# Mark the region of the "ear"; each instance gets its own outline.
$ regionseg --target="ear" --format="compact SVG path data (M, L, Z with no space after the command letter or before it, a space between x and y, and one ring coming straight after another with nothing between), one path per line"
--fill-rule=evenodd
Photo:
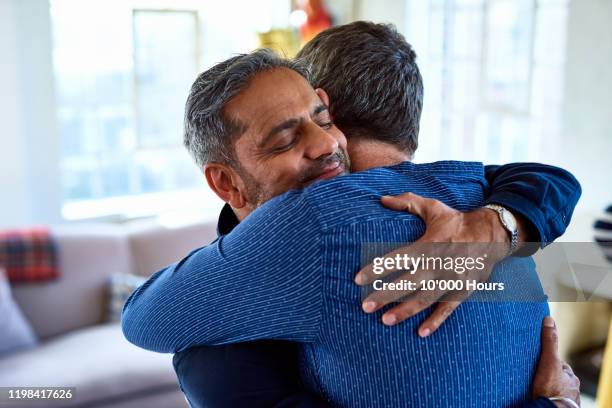
M225 165L216 163L206 164L204 168L204 175L209 186L224 202L228 203L231 207L236 209L243 208L247 202L239 187L239 176L234 170Z
M319 97L323 103L324 104L328 107L329 107L329 97L327 93L321 88L317 88L315 91L315 92Z

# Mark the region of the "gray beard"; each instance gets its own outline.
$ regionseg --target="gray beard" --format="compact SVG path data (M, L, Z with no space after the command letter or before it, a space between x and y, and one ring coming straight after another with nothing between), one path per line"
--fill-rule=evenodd
M236 170L245 183L245 193L248 204L252 210L257 208L275 196L285 193L287 191L282 191L275 193L268 190L237 162ZM336 160L341 162L346 170L350 172L350 161L347 155L341 150L320 160L310 168L304 172L294 186L288 189L300 188L304 188L313 181L312 178L317 176L325 165L332 161Z

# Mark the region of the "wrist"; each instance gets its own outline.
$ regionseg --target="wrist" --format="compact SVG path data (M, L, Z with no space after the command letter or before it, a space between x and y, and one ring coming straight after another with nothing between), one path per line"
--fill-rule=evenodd
M466 213L462 213L461 230L457 235L470 237L473 242L510 243L508 235L495 212L487 208L482 207ZM471 242L468 237L465 242Z
M508 245L511 243L511 239L510 235L502 223L500 219L499 214L494 210L483 206L482 211L486 219L487 224L491 227L491 242L507 243Z
M503 206L496 204L487 204L484 208L491 210L497 217L500 227L495 230L501 229L505 232L506 239L498 242L505 242L509 243L508 255L510 255L517 250L519 242L519 236L518 223L516 218L512 212Z

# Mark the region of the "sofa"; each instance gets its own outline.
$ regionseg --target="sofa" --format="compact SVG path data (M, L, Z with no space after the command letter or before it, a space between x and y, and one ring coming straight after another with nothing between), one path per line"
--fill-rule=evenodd
M33 348L0 356L0 387L34 386L49 387L75 387L74 399L55 402L18 402L18 407L111 407L115 408L142 407L154 408L187 407L187 403L178 386L170 355L151 352L137 348L125 340L118 322L106 322L108 281L111 274L132 274L147 276L165 266L182 258L193 249L207 244L215 238L215 223L202 223L169 228L152 221L140 221L121 225L93 224L74 224L53 228L52 233L58 245L60 278L47 282L16 284L12 286L12 295L38 336L38 344Z

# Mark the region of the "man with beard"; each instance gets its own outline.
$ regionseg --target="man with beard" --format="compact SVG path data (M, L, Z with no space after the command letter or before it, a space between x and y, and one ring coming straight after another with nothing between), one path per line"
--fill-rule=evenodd
M332 122L326 108L328 96L321 90L313 91L289 63L267 58L261 52L225 61L203 74L194 85L187 110L188 145L205 171L209 185L231 206L241 225L213 247L196 250L181 262L158 273L132 296L126 305L123 324L126 336L137 345L160 351L174 351L201 344L217 344L263 339L295 340L314 344L303 358L312 369L318 361L328 371L325 378L317 378L322 372L312 372L310 378L320 382L310 387L324 386L327 398L338 404L372 404L376 393L367 394L367 390L383 390L380 378L371 377L374 388L365 387L351 396L346 387L351 385L330 380L339 374L334 366L339 360L320 358L326 343L316 344L321 312L319 273L309 266L322 266L313 260L308 234L298 238L289 234L315 227L310 222L319 222L297 192L270 201L251 214L263 202L292 187L302 187L313 181L327 179L342 174L347 167L346 142ZM414 190L436 197L443 189L445 201L460 209L473 211L468 218L442 205L436 209L458 223L457 216L488 238L509 241L506 230L492 227L497 220L489 210L474 210L484 202L483 193L489 186L477 164L452 162L424 165L400 162L414 153L398 140L369 137L363 132L353 140L358 144L365 140L368 147L355 148L353 161L367 163L379 153L376 165L401 164L386 170L360 173L317 184L303 194L314 194L319 210L333 201L342 209L350 208L360 198L352 183L371 181L369 188L386 194ZM395 215L390 219L386 209L378 221L387 220L389 230L395 220L403 225L404 241L414 240L425 228L416 217ZM567 219L579 194L577 185L570 176L555 188L556 198L563 197L563 218ZM530 378L520 378L518 388L504 391L505 395L485 396L477 390L470 398L489 398L509 402L523 399ZM389 333L390 344L379 331L374 333L388 353L403 341L416 342L414 331ZM343 274L345 295L336 300L351 318L361 319L354 307L358 301ZM250 257L251 266L232 263L234 250L243 261L250 250L264 251L280 243L284 246L273 251L275 256ZM421 102L417 100L407 105L412 127L407 127L411 140L416 141ZM423 184L406 184L410 178L441 182L441 190L427 191ZM435 384L430 384L433 394L419 402L406 395L404 400L427 405L441 396ZM538 304L527 315L539 324L548 310ZM533 330L525 330L531 334L521 346L527 345L537 355L538 343ZM353 216L370 216L380 211L370 202ZM410 49L401 63L411 64L409 75L419 75ZM533 353L527 361L511 361L516 367L524 365L531 373L535 362ZM411 387L408 377L400 374L391 387ZM262 231L276 223L279 230L269 230L261 239L252 239L253 231ZM381 372L369 359L361 360L370 373ZM221 132L214 120L215 112L222 112L224 127ZM253 295L246 304L230 297L244 294ZM326 196L325 190L344 189L346 194ZM272 279L282 264L288 267L284 276ZM336 213L337 217L325 218L331 225L345 215ZM345 373L357 375L357 367L348 365ZM456 403L467 395L446 396ZM250 281L243 281L245 268L250 268ZM337 333L345 329L344 322L331 329ZM448 172L453 172L460 182L448 180ZM526 216L536 230L543 226ZM495 383L496 378L483 378L484 384ZM397 394L391 394L391 401L401 401ZM273 259L283 251L286 259ZM473 380L472 373L459 381ZM298 261L299 269L286 262ZM356 376L353 384L361 383L363 379ZM469 317L468 305L461 309ZM340 269L350 270L353 266L343 265ZM547 187L556 184L546 179ZM215 131L222 137L210 137ZM416 320L424 321L422 312Z

